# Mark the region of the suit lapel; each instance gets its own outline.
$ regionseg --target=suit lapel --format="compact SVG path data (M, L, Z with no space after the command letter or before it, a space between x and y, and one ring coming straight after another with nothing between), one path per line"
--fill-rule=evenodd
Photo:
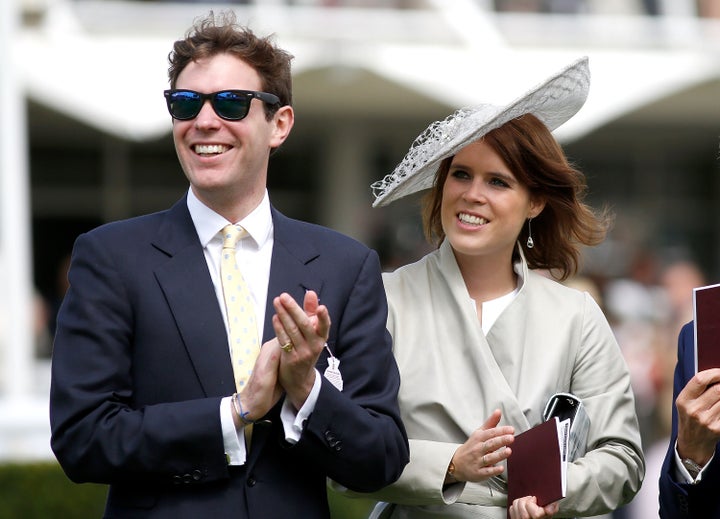
M272 339L275 335L271 319L275 312L272 303L273 299L284 292L289 293L301 306L306 290L314 290L320 295L323 279L307 266L321 255L313 243L308 241L307 224L286 217L273 208L272 213L274 229L274 239L264 325L263 342Z
M164 223L160 226L158 235L153 242L154 246L169 256L169 260L156 268L155 274L175 319L187 352L192 361L206 396L225 396L234 392L234 380L224 323L202 248L188 210L185 197L171 208Z
M264 343L274 338L275 334L272 324L272 316L275 312L272 303L274 298L285 291L301 304L306 290L315 290L319 295L322 288L322 278L314 273L309 264L320 256L320 252L309 240L306 224L286 217L273 208L272 212L274 231L274 240L268 289L263 338ZM252 445L248 457L248 463L250 470L258 459L266 442L271 434L284 435L279 415L284 396L268 415L275 425L259 424L254 428Z

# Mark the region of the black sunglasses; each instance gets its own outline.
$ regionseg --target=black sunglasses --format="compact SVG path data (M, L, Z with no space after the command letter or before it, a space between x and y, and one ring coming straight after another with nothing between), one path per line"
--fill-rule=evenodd
M248 90L225 90L207 94L185 89L170 89L164 91L169 113L174 119L183 120L189 120L197 117L205 101L209 99L214 110L218 116L226 120L236 121L241 120L247 116L253 97L271 105L280 105L280 100L276 95L268 93Z

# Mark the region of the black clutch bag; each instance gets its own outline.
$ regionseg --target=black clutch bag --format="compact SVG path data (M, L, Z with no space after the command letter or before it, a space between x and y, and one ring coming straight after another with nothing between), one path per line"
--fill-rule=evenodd
M590 420L582 401L577 397L570 393L556 393L548 400L543 413L543 420L547 420L553 417L557 417L561 423L569 420L569 433L567 439L567 461L571 462L583 456L587 449L587 441L590 425Z

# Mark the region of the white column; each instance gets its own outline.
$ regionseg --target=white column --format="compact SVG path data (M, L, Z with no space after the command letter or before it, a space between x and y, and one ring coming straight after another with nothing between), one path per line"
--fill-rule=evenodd
M366 240L369 229L367 223L371 202L369 183L368 165L370 152L367 130L360 124L341 119L331 126L325 139L321 186L321 195L319 200L322 224L362 241Z
M49 445L50 433L48 419L47 381L35 380L34 341L32 318L33 294L29 191L29 181L26 102L19 66L21 49L17 45L20 28L20 0L0 0L0 111L0 460L17 460L48 459L52 457Z
M19 0L1 0L0 5L0 108L0 320L0 368L2 372L0 383L0 398L17 399L28 395L31 387L33 368L32 300L31 252L30 231L28 154L26 104L18 70L19 50L17 44L20 25L20 9Z
M103 211L102 216L104 221L109 222L129 217L131 210L131 194L128 147L127 142L111 136L106 136L103 143Z

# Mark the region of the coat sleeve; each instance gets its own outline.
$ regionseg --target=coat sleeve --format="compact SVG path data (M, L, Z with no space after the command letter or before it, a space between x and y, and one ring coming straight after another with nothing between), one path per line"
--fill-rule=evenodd
M381 276L379 259L374 251L368 250L355 273L350 262L344 263L341 275L349 289L346 294L331 282L321 295L321 301L328 306L333 324L328 345L339 360L344 386L341 392L324 378L317 403L295 448L311 463L321 466L330 479L349 489L364 492L376 490L396 480L408 461L408 440L400 415L397 399L400 377L392 351L391 338L386 328L387 304ZM319 366L321 374L325 366ZM338 278L335 283L342 284Z
M693 323L691 322L682 327L678 340L678 356L674 374L672 420L671 436L659 479L659 502L660 518L665 519L689 519L695 517L720 517L720 501L717 497L717 489L720 484L720 447L716 446L715 454L710 464L704 471L702 480L696 484L679 483L676 479L675 445L677 438L677 410L674 403L678 395L694 374L694 344Z
M568 465L567 480L567 497L560 502L560 514L567 515L602 514L628 503L639 490L645 474L645 463L629 373L620 349L609 325L601 310L591 297L586 293L583 314L583 324L571 380L571 392L582 399L591 421L586 455Z
M134 275L142 279L144 274L124 266L106 233L91 232L78 238L75 245L69 275L70 287L58 315L58 327L54 344L50 398L51 446L59 462L69 477L76 482L114 483L147 481L155 483L174 483L197 484L228 477L223 447L219 411L219 398L182 398L146 405L139 403L135 389L139 375L133 362L143 345L138 342L135 326L138 316L130 295L143 281L132 284L128 278ZM166 391L164 379L158 379L154 392ZM166 342L162 331L147 340ZM148 287L144 298L160 297ZM178 369L175 375L181 385L184 373ZM178 368L168 359L167 372ZM158 322L158 328L165 326L166 322Z
M429 440L411 439L409 440L410 448L410 462L401 476L394 484L390 485L371 495L373 499L387 502L413 506L449 504L455 503L466 488L471 485L464 482L460 482L450 485L444 484L448 466L459 444Z

